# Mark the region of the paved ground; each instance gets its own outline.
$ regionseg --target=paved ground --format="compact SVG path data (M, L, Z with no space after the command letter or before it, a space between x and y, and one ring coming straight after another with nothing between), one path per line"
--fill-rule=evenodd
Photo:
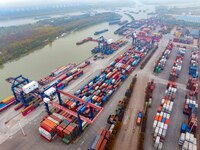
M181 73L179 78L177 81L178 85L178 89L170 120L169 127L168 129L166 138L164 142L163 149L164 150L180 149L178 146L178 141L180 134L180 129L182 122L186 122L187 124L187 117L183 115L184 101L185 103L184 95L185 97L186 91L185 86L188 79L189 78L188 73L190 55L190 51L187 51L183 61L183 65ZM157 83L156 86L153 96L153 101L151 109L149 110L147 124L147 128L145 136L145 150L149 150L153 149L152 131L153 119L156 113L158 107L160 103L161 99L164 94L164 91L166 87L167 82L164 84ZM156 77L158 78L165 79L163 80L167 81L170 73L170 71L176 56L176 49L175 47L169 61L167 61L167 64L164 71Z
M152 72L154 64L158 58L161 54L168 43L168 42L171 37L170 35L166 35L161 41L158 49L154 54L147 64L143 70L140 70L139 67L133 73L138 75L138 77L133 94L128 107L125 113L125 116L123 122L122 127L117 138L115 147L113 148L117 150L124 149L129 149L130 147L134 150L137 149L138 138L140 129L135 123L136 121L137 113L139 110L143 110L144 104L145 90L147 82L154 78L154 75L153 77Z

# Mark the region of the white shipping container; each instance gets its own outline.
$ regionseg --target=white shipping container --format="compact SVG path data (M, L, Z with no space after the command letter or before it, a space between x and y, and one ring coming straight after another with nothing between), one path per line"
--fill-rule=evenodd
M158 135L159 127L156 127L154 134L154 138L155 137Z
M155 143L154 148L157 149L160 142L160 137L158 136L157 135Z
M160 142L158 148L158 150L162 150L163 144L164 143Z
M111 134L115 126L115 124L112 124L109 130L110 132Z
M186 136L185 140L188 141L190 140L190 133L186 132Z
M193 150L193 144L189 142L188 150Z
M188 141L184 141L182 148L182 150L188 150L189 145Z
M74 102L73 104L72 102L71 108L74 108L76 106L76 102Z
M194 134L190 133L190 135L189 142L193 143L194 141Z
M39 133L49 140L51 140L52 139L51 134L41 127L39 127Z
M162 134L162 138L165 138L166 137L167 129L163 129Z
M159 128L158 135L159 136L161 137L163 129L161 128Z
M194 145L193 143L193 150L197 150L197 145Z
M179 145L183 145L183 144L185 140L185 133L181 133L181 135L179 139Z
M156 120L154 120L153 127L153 129L155 129L158 123L158 121Z
M70 71L72 74L73 74L79 71L77 70L79 69L75 68Z

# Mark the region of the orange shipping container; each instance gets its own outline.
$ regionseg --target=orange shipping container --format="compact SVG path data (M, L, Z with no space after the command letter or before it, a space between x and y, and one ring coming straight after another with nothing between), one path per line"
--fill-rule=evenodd
M100 150L105 150L105 148L107 143L107 139L104 139L99 149Z
M99 150L100 147L104 139L105 138L101 135L95 147L95 150Z

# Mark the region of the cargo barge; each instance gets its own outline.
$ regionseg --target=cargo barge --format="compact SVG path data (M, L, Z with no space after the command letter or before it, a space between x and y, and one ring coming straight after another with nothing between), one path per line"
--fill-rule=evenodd
M89 37L84 39L83 40L76 43L76 45L80 45L85 43L91 41L97 42L98 41L92 38L93 37Z
M122 25L129 23L128 22L128 20L123 20L125 21L121 21L117 24Z
M113 25L121 23L120 22L120 20L114 20L107 22L110 24L108 25Z
M108 32L108 29L103 29L105 30L97 31L93 34L95 35L99 35L103 33Z
M15 104L16 100L15 100L14 96L10 96L6 98L0 102L0 112L1 112L5 110L11 106L11 105Z
M59 67L59 68L52 71L51 74L39 80L38 82L40 85L44 85L48 84L56 79L60 77L72 69L77 65L75 64L69 64L66 66Z

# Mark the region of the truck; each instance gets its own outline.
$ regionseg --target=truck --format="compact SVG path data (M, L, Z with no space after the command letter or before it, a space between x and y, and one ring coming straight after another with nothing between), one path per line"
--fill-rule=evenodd
M142 121L142 113L143 112L139 111L137 117L136 123L139 127L141 125Z

